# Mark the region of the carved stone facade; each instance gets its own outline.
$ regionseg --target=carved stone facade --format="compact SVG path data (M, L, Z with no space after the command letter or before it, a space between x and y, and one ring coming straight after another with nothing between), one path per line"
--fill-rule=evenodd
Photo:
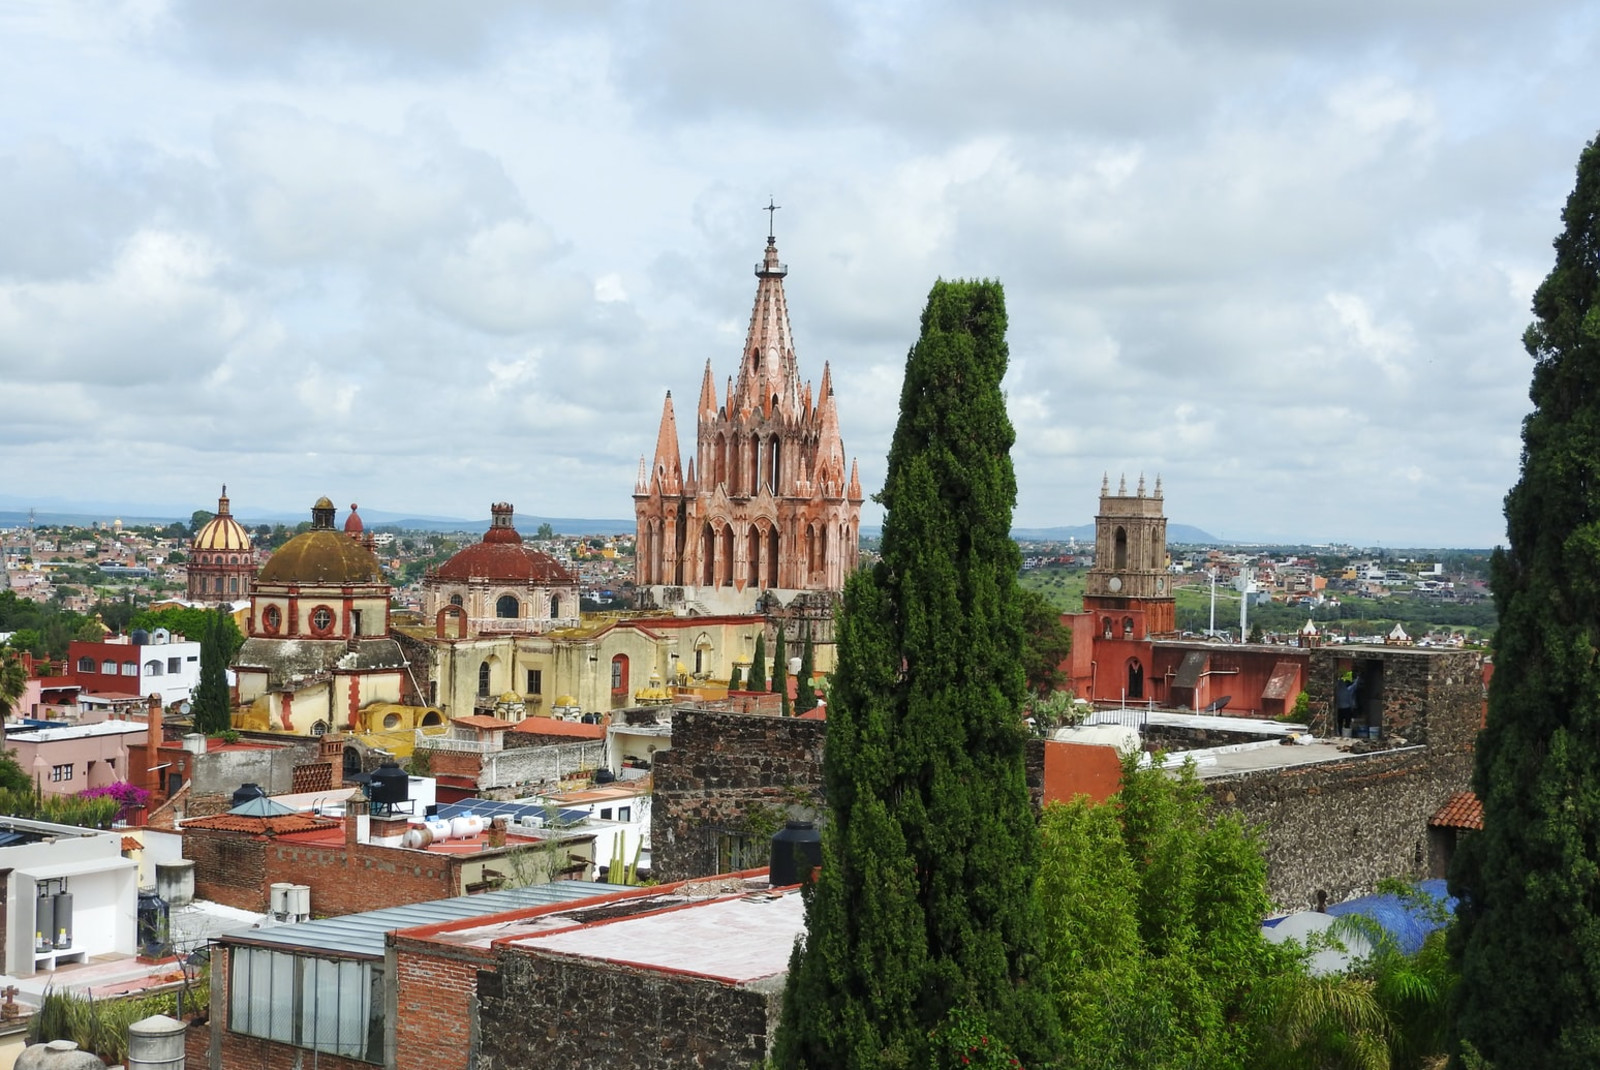
M708 360L696 409L696 454L683 466L671 393L666 397L653 460L642 458L634 496L637 522L637 584L657 605L695 607L718 613L749 612L762 591L792 592L839 591L856 565L862 495L856 463L846 464L830 371L826 364L817 396L800 378L783 288L787 267L779 261L774 239L769 235L763 262L756 267L758 289L739 373L719 402Z
M1174 632L1175 612L1167 569L1166 530L1161 483L1158 476L1152 497L1146 495L1144 477L1140 476L1136 493L1128 496L1124 477L1115 495L1110 494L1108 478L1102 483L1099 512L1096 517L1096 562L1087 575L1084 602L1086 612L1106 614L1116 632L1138 630L1120 637L1135 638ZM1126 610L1139 610L1137 618L1127 615Z

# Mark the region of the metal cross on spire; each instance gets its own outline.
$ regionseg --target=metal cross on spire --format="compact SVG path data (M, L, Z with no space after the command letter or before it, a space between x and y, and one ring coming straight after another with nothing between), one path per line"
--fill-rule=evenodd
M761 210L769 211L769 239L774 239L774 234L775 212L783 207L775 205L775 200L773 196L769 194L769 205L765 208Z

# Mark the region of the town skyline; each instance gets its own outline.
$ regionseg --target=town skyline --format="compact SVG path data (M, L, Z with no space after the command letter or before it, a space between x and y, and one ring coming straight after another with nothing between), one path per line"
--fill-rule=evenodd
M675 17L618 3L570 12L498 4L452 13L426 6L194 5L175 1L104 11L48 4L0 14L12 56L0 90L35 105L0 132L9 185L0 266L0 509L48 508L52 499L209 508L224 481L244 508L295 515L319 495L412 515L475 518L503 499L524 515L627 519L639 457L651 453L664 390L687 404L709 359L719 390L736 373L772 196L801 373L815 388L830 365L844 442L869 496L880 488L903 360L934 278L994 276L1008 287L1019 528L1079 525L1092 516L1101 476L1164 476L1168 514L1224 539L1484 548L1505 541L1500 502L1515 476L1531 364L1519 344L1577 148L1594 134L1596 16L1578 3L1393 6L1294 14L1244 3L1205 14L1152 1L1113 15L1083 5L994 15L962 4L916 12L882 4L760 13L707 3Z

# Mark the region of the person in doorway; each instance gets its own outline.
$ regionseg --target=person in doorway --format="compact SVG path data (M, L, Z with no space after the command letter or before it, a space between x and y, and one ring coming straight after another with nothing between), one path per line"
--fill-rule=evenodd
M1337 718L1337 728L1340 736L1349 735L1358 706L1359 682L1352 671L1347 671L1342 674L1335 687L1335 706Z

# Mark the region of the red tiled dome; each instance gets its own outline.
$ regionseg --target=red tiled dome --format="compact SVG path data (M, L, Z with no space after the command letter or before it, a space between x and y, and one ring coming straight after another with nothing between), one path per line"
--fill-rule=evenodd
M361 534L364 530L364 525L357 513L357 505L353 502L350 507L350 513L343 525L344 532L348 534Z
M488 541L488 536L484 541L461 550L438 568L436 576L441 580L465 582L475 578L515 583L568 584L575 582L571 574L549 555L523 546L520 541Z
M435 575L438 580L464 582L474 579L520 584L570 584L575 582L573 576L553 558L542 552L525 547L513 524L513 507L507 503L494 503L491 508L492 517L491 526L481 541L460 551L439 567Z

